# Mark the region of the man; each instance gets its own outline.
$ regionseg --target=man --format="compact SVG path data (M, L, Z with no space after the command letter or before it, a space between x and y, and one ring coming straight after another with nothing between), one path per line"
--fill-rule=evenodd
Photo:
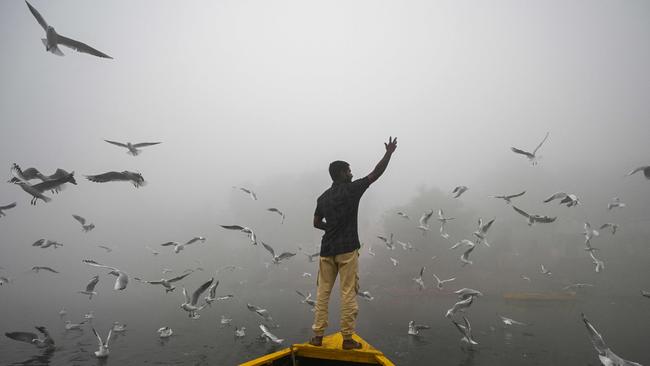
M353 339L358 308L356 297L358 290L358 260L360 244L358 235L357 220L359 201L365 190L383 174L397 145L397 139L389 138L389 143L384 143L386 152L372 172L365 177L354 181L349 164L343 161L333 161L329 167L329 173L333 181L332 186L318 198L313 223L314 227L326 232L322 237L317 285L317 298L313 328L314 336L309 343L315 346L321 346L324 333L328 325L328 307L331 291L338 274L340 281L341 313L340 326L343 337L342 349L359 349L362 345Z

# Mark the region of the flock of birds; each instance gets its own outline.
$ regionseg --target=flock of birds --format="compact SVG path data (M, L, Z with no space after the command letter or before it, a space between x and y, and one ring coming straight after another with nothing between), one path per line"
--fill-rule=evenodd
M18 186L30 196L30 205L36 205L39 200L45 203L52 201L48 194L57 194L68 184L77 185L73 172L58 168L52 175L45 175L35 168L22 169L17 163L11 167L12 176L9 182ZM469 288L463 288L453 291L459 298L444 314L462 335L461 341L471 346L478 344L472 333L471 323L466 315L459 317L483 295L481 291ZM63 57L59 45L65 46L80 52L104 58L112 57L83 43L57 33L34 7L26 1L27 7L47 35L42 41L47 51ZM192 319L199 319L201 311L215 301L231 299L233 295L217 296L216 291L219 281L211 277L191 293L182 287L183 301L179 306ZM461 266L473 265L471 255L478 245L489 248L488 234L495 221L479 219L476 231L472 233L474 240L464 239L453 244L450 249L463 248L459 260ZM582 319L599 358L604 365L640 365L621 358L612 352L596 329L583 314ZM283 252L278 255L272 246L260 240L252 228L239 225L221 225L222 229L240 232L254 245L260 244L270 254L270 262L266 265L276 265L295 256L297 252ZM5 332L6 337L17 341L29 343L41 348L55 349L55 342L44 326L36 326L37 333L21 331ZM600 235L599 230L610 229L613 236L620 227L614 223L606 223L594 230L587 221L584 225L585 248L594 264L596 273L604 270L604 261L596 256L597 249L591 245L591 241ZM99 183L125 181L137 188L146 184L141 173L128 171L111 171L86 177L89 181ZM515 194L496 195L491 197L503 200L530 225L552 223L558 218L533 213L515 206L513 201L527 192L523 191ZM284 341L269 330L275 326L269 310L249 303L247 309L258 316L263 323L259 325L263 339L279 344ZM128 287L130 275L117 267L103 264L91 259L83 259L83 264L107 271L107 275L115 276L114 291L123 291ZM97 339L98 349L94 354L99 358L109 357L109 345L113 334L125 331L126 325L115 322L103 339L93 326L92 330ZM132 277L138 283L163 286L165 293L173 292L178 284L201 267L176 276L154 280L144 280L139 277ZM556 201L567 207L574 207L581 203L576 193L558 192L546 198L545 203ZM138 157L142 148L159 144L159 142L124 143L105 139L107 143L126 149L129 154ZM532 152L512 147L512 152L526 157L534 167L541 158L537 153L549 137L548 133ZM161 247L173 247L174 253L178 254L190 245L206 241L205 237L197 236L183 243L172 241L161 244ZM397 244L405 250L413 250L413 245L395 239L392 233L386 236L378 236L388 250L394 250ZM90 299L97 295L96 286L101 278L95 274L84 288L77 291ZM448 216L440 209L437 213L440 236L449 240L445 225L456 218ZM421 216L417 227L424 235L432 229L429 223L435 211L430 209ZM32 244L41 249L63 247L61 243L43 237ZM77 323L66 320L65 330L81 329L95 317L91 312L85 316L85 321ZM411 320L408 325L408 334L414 336L431 327ZM73 217L81 226L82 231L87 233L95 229L95 225L76 213ZM436 288L442 289L454 281L455 277L443 279L432 273ZM313 308L316 304L311 293L306 295L300 291L296 290L301 302ZM426 288L423 266L413 280L420 290ZM627 176L641 172L650 180L650 166L641 166L630 171ZM171 337L174 333L170 327L164 326L156 332L161 339ZM452 191L452 197L458 199L470 189L466 186L457 186ZM0 218L17 206L16 201L0 206ZM528 324L500 315L503 324L523 326ZM608 210L624 208L625 204L615 197L608 206ZM248 195L253 200L258 200L257 193L245 187L233 187ZM56 269L45 266L34 266L31 271L59 273ZM284 224L285 212L272 206L267 211L277 214ZM371 302L374 298L369 291L359 291L358 296ZM234 337L245 337L245 327L235 327ZM565 290L593 286L589 284L576 283L565 287ZM12 279L0 275L0 287L10 283ZM311 263L319 255L318 251L311 254L303 253ZM549 277L553 274L541 263L541 273ZM393 266L399 266L398 258L389 257ZM233 320L222 316L221 324L229 324ZM399 217L410 220L405 212L396 212ZM147 247L153 256L159 254L157 250ZM650 292L641 290L642 296L650 298ZM63 319L68 314L63 308L59 313ZM368 255L375 255L371 244L368 249ZM113 249L106 246L98 246L110 253ZM311 277L310 273L303 273L303 277Z

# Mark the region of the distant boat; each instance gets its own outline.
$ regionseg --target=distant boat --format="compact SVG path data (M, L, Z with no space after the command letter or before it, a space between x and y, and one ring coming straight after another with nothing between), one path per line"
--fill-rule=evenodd
M332 366L341 365L371 365L394 366L394 364L381 352L373 347L360 337L355 334L354 339L362 344L362 348L357 350L344 350L341 348L343 339L340 332L323 337L323 345L319 347L313 346L308 343L295 344L290 347L258 358L241 364L238 366L287 366L296 365L309 366L328 365Z
M507 292L503 294L503 299L510 301L571 301L576 299L576 292Z

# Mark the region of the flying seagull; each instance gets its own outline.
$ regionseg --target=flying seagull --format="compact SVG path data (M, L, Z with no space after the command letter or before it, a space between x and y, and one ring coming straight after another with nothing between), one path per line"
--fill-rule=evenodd
M262 336L267 339L277 344L281 344L284 340L279 338L270 332L266 326L260 323L259 328L263 331Z
M95 291L95 287L99 281L99 276L95 275L90 281L87 285L85 290L83 291L78 291L78 293L89 295L89 300L92 299L92 295L97 295L97 292Z
M552 274L543 264L539 265L541 266L541 273L545 275L550 277Z
M162 143L160 142L147 142L132 144L131 142L123 143L118 142L109 140L104 140L105 142L118 146L122 147L127 149L129 151L127 153L133 156L136 156L140 154L141 150L138 149L140 148L155 145Z
M33 266L31 270L37 273L41 270L45 270L54 273L59 273L59 272L49 267L43 266Z
M174 253L178 254L179 252L185 248L185 246L192 244L198 241L204 242L206 238L202 237L195 237L183 244L177 243L179 242L172 241L161 244L161 246L174 246Z
M473 296L469 296L469 297L454 304L452 308L448 309L445 315L446 318L450 318L453 315L459 311L463 312L463 311L471 306L473 302L475 297Z
M613 353L604 340L602 336L588 320L583 313L581 315L587 329L591 341L598 354L599 359L604 366L642 366L641 364L634 362L625 360Z
M503 199L506 203L507 204L512 204L511 199L519 197L525 194L526 192L527 191L522 191L521 193L510 195L494 195L490 196L490 197L498 199Z
M511 150L515 153L523 155L527 157L533 166L536 165L541 156L537 156L536 154L539 149L547 139L549 135L549 132L547 132L544 138L539 144L533 151L532 153L513 147L511 147Z
M622 208L626 207L626 204L622 202L621 202L620 198L616 197L614 197L611 202L607 204L608 211L610 211L615 208Z
M483 296L482 292L473 289L467 288L463 288L454 292L454 293L459 295L460 300L465 300L470 297L474 297Z
M399 211L396 214L401 217L407 220L410 220L409 216L403 212Z
M68 38L57 33L53 27L47 24L47 23L38 11L26 1L27 6L37 21L46 32L46 38L41 39L47 51L59 56L65 56L58 46L60 45L68 47L79 52L90 54L98 57L111 59L113 58L104 53L93 48L86 44L76 40Z
M211 303L216 300L216 288L218 287L219 283L218 279L217 281L212 284L209 288L208 290L209 294L204 299L206 303L207 304L211 306Z
M496 219L493 219L485 223L483 222L482 218L479 218L478 222L478 226L477 230L472 234L479 238L478 243L482 243L486 245L487 247L491 247L487 240L486 236L488 231L492 225L495 220Z
M610 227L612 235L615 235L619 227L619 225L614 223L604 223L606 224L602 224L599 228L599 230L602 230Z
M395 249L393 237L393 233L391 233L388 238L387 238L383 236L377 236L377 238L378 238L384 242L388 249L393 250Z
M580 200L578 198L575 194L570 194L563 192L557 192L552 195L543 201L545 203L551 202L552 201L558 199L560 200L560 205L565 205L568 207L576 206L576 205L580 204Z
M58 193L65 188L65 183L70 183L74 185L77 185L76 179L74 177L74 171L70 173L60 168L46 180L40 183L32 185L33 189L42 193L46 191L50 191L53 193Z
M117 172L115 171L111 171L106 173L95 175L89 175L85 177L89 180L93 182L100 183L120 181L129 181L137 188L142 186L146 184L142 174L128 171Z
M274 212L281 216L282 219L281 224L283 224L285 219L285 214L283 212L276 208L272 207L273 208L268 208L267 211L272 212Z
M193 292L191 299L185 288L183 288L183 294L185 298L185 302L179 306L188 313L189 317L196 320L199 316L198 312L202 310L205 306L205 304L202 306L198 306L198 301L203 292L205 292L212 284L214 279L212 277L210 280L204 283Z
M94 267L110 269L111 271L108 273L117 276L114 286L114 290L124 290L127 286L129 280L127 272L124 272L117 268L101 264L93 260L84 259L82 262Z
M419 272L419 276L415 278L413 278L413 281L418 285L419 289L420 290L421 290L425 289L425 285L422 276L423 278L423 273L425 269L425 266L423 266Z
M433 276L437 282L436 287L441 290L444 288L444 284L448 282L454 281L456 279L455 277L443 280L442 280L435 274L433 274Z
M641 293L643 297L650 298L650 293L649 291L641 290Z
M162 285L165 289L165 293L169 292L174 291L175 287L171 284L173 283L181 280L188 276L194 272L189 272L182 275L174 277L175 278L167 279L161 278L160 280L156 281L141 281L144 283L155 285Z
M369 291L359 291L357 294L358 296L363 298L364 299L368 301L370 301L374 300L374 298Z
M300 302L306 304L312 307L315 307L316 303L317 302L313 299L312 298L312 294L310 293L306 296L301 292L297 290L296 289L296 293L302 297L304 299Z
M106 338L106 342L105 340L104 342L97 332L94 327L92 328L93 332L97 338L99 347L99 350L94 352L95 356L98 358L105 358L109 356L109 342L112 334L113 328L110 329Z
M408 334L411 335L418 335L420 330L430 329L430 326L426 325L415 324L414 320L410 320L408 326Z
M96 226L92 223L86 225L86 219L78 215L74 215L73 213L73 218L78 221L81 225L84 232L88 232L94 229L95 227Z
M437 220L441 223L440 230L440 234L443 238L448 239L449 235L445 232L444 228L446 223L450 221L456 219L453 217L445 217L442 209L438 209L438 216Z
M273 320L269 313L267 309L264 309L254 305L248 303L246 306L247 306L248 310L254 312L259 316L265 320L265 321L270 322Z
M15 202L9 204L8 205L0 206L0 217L6 216L6 215L3 211L3 210L7 210L16 207L17 203Z
M246 193L250 196L252 200L256 200L258 199L256 193L253 191L249 189L241 187L234 187L232 188L238 189Z
M87 322L85 320L80 322L81 323L73 323L69 320L66 320L65 323L65 329L68 330L82 330L82 326Z
M33 197L30 201L31 206L32 205L36 205L37 200L41 200L44 202L50 202L51 200L52 199L46 196L40 191L36 189L31 185L28 183L24 181L19 181L14 183L22 188L21 189Z
M162 327L158 329L157 332L158 333L160 338L168 338L172 336L173 334L173 330L169 327Z
M458 198L465 192L469 189L468 187L464 186L458 186L453 189L452 194L454 194L453 198Z
M479 344L472 338L471 330L471 326L467 318L463 317L464 321L464 325L459 323L454 320L452 320L452 322L463 336L461 339L461 341L465 342L471 345L475 345Z
M425 232L430 230L428 223L433 214L433 210L430 210L423 213L419 220L419 224L418 229L423 231L423 235L427 233Z
M253 245L257 245L256 235L255 235L254 231L250 228L237 225L219 225L224 229L240 231L248 235L249 238L253 244Z
M643 173L646 178L646 179L650 179L650 166L640 166L642 167L638 167L632 170L628 173L625 175L629 176L634 174L640 171L643 171Z
M113 249L109 247L102 245L98 245L98 247L103 249L106 250L107 253L112 252Z
M469 260L469 256L474 249L475 249L476 245L470 245L461 256L460 259L462 266L469 265L467 264L472 265L473 263L473 261Z
M536 223L551 223L555 221L557 217L542 216L535 214L529 214L513 205L513 209L518 213L523 216L527 218L527 222L529 226L531 226Z
M34 333L30 332L6 332L5 336L11 339L18 341L32 344L40 348L53 348L55 344L49 333L45 327L41 326L34 327L45 337L41 338Z
M263 242L262 243L263 247L270 253L273 258L273 260L272 258L274 264L279 264L281 260L287 259L296 255L296 253L286 252L281 253L280 255L276 255L273 248L269 245Z
M59 247L59 246L63 246L63 244L47 239L40 239L38 240L31 245L34 246L42 248L47 248L51 246L55 247L53 248L55 249Z

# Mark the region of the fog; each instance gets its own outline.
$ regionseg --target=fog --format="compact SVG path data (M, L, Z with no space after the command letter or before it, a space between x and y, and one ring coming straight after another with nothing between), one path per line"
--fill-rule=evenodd
M371 303L360 300L359 334L401 364L422 364L421 356L448 364L523 364L495 340L496 312L503 313L501 293L512 291L557 291L574 282L594 283L570 309L546 307L524 314L538 321L532 342L515 334L516 355L528 354L530 363L596 364L597 358L578 315L584 310L620 357L649 364L642 335L650 329L643 321L648 304L638 291L649 288L650 183L641 173L625 176L633 168L650 164L650 72L650 5L644 2L520 2L460 3L456 1L314 1L121 1L35 0L30 2L60 34L85 42L115 58L103 59L62 47L65 58L46 53L40 39L45 35L23 1L0 2L0 137L0 165L9 170L13 162L51 175L57 168L74 171L78 183L31 207L28 195L15 184L0 184L0 205L18 202L0 221L0 275L13 280L0 288L0 331L31 330L34 325L46 324L64 350L46 362L95 364L91 331L70 337L56 314L64 305L74 321L92 309L97 316L93 326L106 330L114 320L128 322L132 332L111 346L113 361L235 364L264 354L271 347L257 341L257 320L244 304L267 306L281 327L273 331L290 343L306 341L313 316L293 290L315 293L316 266L302 254L318 252L321 232L311 227L317 197L332 184L326 168L332 160L347 160L356 179L367 175L383 155L389 136L398 137L398 147L384 175L367 190L360 204L361 286L377 296ZM182 302L180 288L171 293L133 280L125 291L112 291L113 277L80 262L90 258L148 280L160 279L163 267L177 272L202 266L180 284L192 290L214 275L220 294L234 293L236 300L214 306L193 322L178 307ZM470 312L481 341L479 355L458 349L460 336L442 315L455 301L436 292L431 274L458 278L452 288L471 287L485 291L485 306L478 301ZM491 247L477 246L471 266L460 267L460 251L447 249L460 239L473 239L477 219L497 218L489 233ZM242 234L220 228L232 224L253 227L260 240L297 255L278 266L264 264L272 258ZM609 221L621 225L615 236L605 230L593 242L606 269L596 274L582 235L585 221L596 227ZM523 192L514 204L530 213L557 217L556 223L528 226L521 215L489 195ZM83 176L125 170L140 172L148 184L137 189L127 182L92 183ZM20 362L37 352L31 346L0 338L0 363ZM440 209L457 219L445 225L451 239L440 238L435 213L427 235L415 228L424 211ZM404 311L419 315L435 329L414 346L405 333ZM155 330L167 322L178 327L179 341L157 349ZM225 313L250 331L242 343L232 341L232 329L214 326ZM134 157L102 140L126 142L161 141ZM581 204L571 208L541 201L557 191L577 194ZM414 245L414 251L388 250L376 236L390 234ZM531 152L549 131L536 167L509 149L514 146ZM195 236L206 236L205 243L190 245L178 254L160 244L170 241L184 242ZM98 296L91 301L77 292L99 273ZM419 294L412 280L423 265L428 290ZM64 247L40 249L30 245L41 237L61 242ZM334 295L328 332L338 331L337 295ZM84 234L71 214L82 215L97 226ZM34 265L55 267L61 274L30 272ZM628 205L620 210L606 210L614 196ZM452 198L451 190L461 184L470 188L459 199ZM556 335L565 330L576 342L560 345ZM258 193L256 202L235 187L246 187ZM216 269L233 264L244 269L215 274ZM286 221L266 210L271 206L285 211ZM550 279L540 274L540 263L554 272ZM410 222L396 215L397 210L410 214ZM399 267L393 267L388 257L399 258ZM108 254L98 244L115 249ZM156 257L145 246L161 252Z

